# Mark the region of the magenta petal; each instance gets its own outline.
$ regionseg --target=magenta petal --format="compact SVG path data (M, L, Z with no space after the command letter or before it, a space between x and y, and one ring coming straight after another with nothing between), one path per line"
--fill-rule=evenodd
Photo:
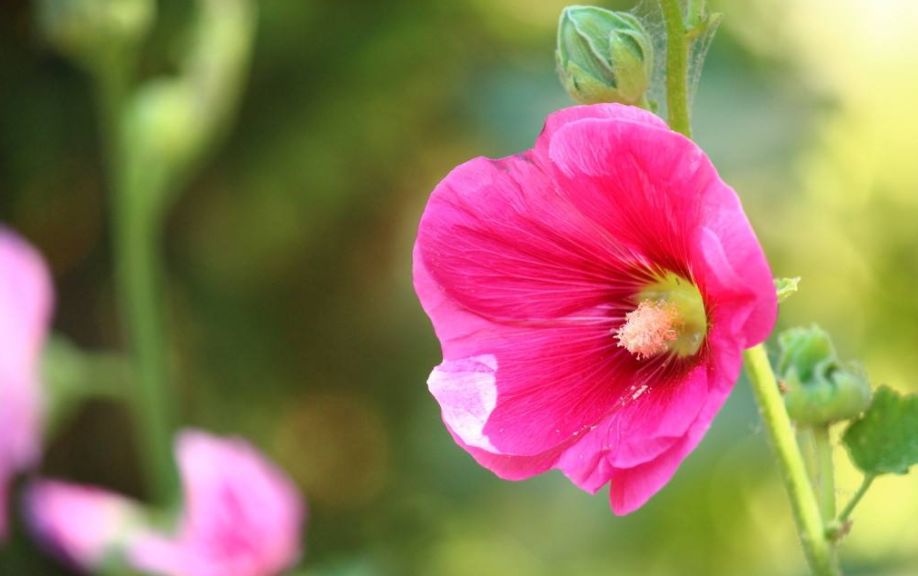
M705 367L701 366L691 372L682 380L665 389L645 387L638 388L623 400L621 407L585 435L565 452L556 466L573 482L586 491L595 492L607 483L613 468L631 468L658 458L677 444L695 422L709 398L709 384Z
M716 177L713 167L696 145L680 135L664 129L627 123L590 119L569 124L558 130L551 142L549 153L563 194L581 212L588 215L620 245L644 261L685 276L692 274L691 245L700 226L703 215L699 208L702 194Z
M693 451L709 428L714 418L725 402L741 369L741 349L724 334L714 334L710 345L716 349L707 368L709 387L703 407L695 420L683 436L665 451L652 460L633 466L616 467L611 473L610 503L614 512L620 515L628 514L644 504L669 481L684 458Z
M660 388L653 388L651 383L643 394L640 387L634 391L624 406L609 419L614 421L607 429L607 440L610 444L614 441L615 448L607 457L613 467L630 467L653 458L663 449L685 434L688 429L696 420L708 397L709 384L704 367L697 367L683 378Z
M673 446L657 458L653 460L629 469L616 469L611 471L612 482L609 495L611 508L616 515L624 515L629 514L642 506L670 480L686 455L693 450L701 435L692 435L681 439Z
M678 467L688 454L692 452L704 436L716 414L722 406L729 392L729 388L711 392L703 412L689 430L687 434L663 453L653 460L630 468L615 469L611 474L610 501L613 512L618 515L626 515L641 507L671 479Z
M725 210L717 229L707 227L702 231L700 246L706 266L698 267L697 276L707 291L718 294L718 308L714 310L715 321L725 323L738 338L740 347L747 348L764 341L773 330L777 315L777 297L772 282L772 275L764 255L738 204L735 210Z
M467 445L447 426L448 430L456 442L472 456L478 464L491 471L497 476L505 480L515 481L527 479L547 471L554 467L560 456L568 446L570 442L557 446L543 453L529 456L521 456L507 455L490 452L486 450Z
M743 334L744 346L751 346L765 339L773 327L778 308L770 270L763 251L734 191L721 181L710 161L695 143L676 133L648 126L637 129L626 123L589 119L566 125L558 130L550 144L550 153L567 198L582 212L588 214L622 243L660 266L691 277L721 313L721 317L730 319L731 329Z
M429 380L430 390L441 405L444 421L465 446L481 449L490 454L517 456L539 456L576 439L576 435L602 419L621 394L612 374L614 363L602 353L613 344L606 324L587 326L561 323L555 327L537 326L532 327L499 325L470 313L455 302L428 272L421 252L416 249L414 264L415 286L428 313L432 318L443 348L444 362L433 371Z
M487 468L503 479L516 480L528 478L550 469L569 445L577 440L573 434L569 439L539 454L522 456L501 454L483 433L484 427L496 405L497 393L495 384L496 360L493 356L482 356L453 362L447 361L435 368L428 382L431 391L441 406L444 422L454 439L473 456L478 463Z
M495 405L496 386L493 380L496 360L493 355L474 356L480 338L487 339L495 328L489 323L458 308L429 275L416 248L414 262L416 287L431 317L444 320L435 325L444 349L444 356L451 357L446 351L472 355L458 360L444 360L443 364L435 369L428 382L431 392L440 404L444 422L455 441L473 456L478 463L502 478L510 480L521 480L544 472L553 466L567 443L550 447L543 452L528 456L499 454L482 431Z
M539 330L505 330L492 340L484 340L482 353L458 360L446 359L431 375L430 386L443 411L444 419L466 444L496 453L515 455L537 455L568 441L602 418L617 400L619 392L613 376L613 364L601 357L595 343L608 336L607 330L577 343L577 333L572 330L543 328Z
M611 267L616 265L615 248L609 239L591 232L590 222L553 190L549 174L530 157L526 155L498 160L474 159L454 169L434 190L421 221L416 249L432 277L462 308L491 320L530 322L554 318L606 302Z
M549 115L546 119L544 127L534 147L538 154L547 154L547 148L555 132L566 125L580 120L595 119L613 120L619 122L629 122L668 130L666 123L656 115L641 108L614 103L566 107Z

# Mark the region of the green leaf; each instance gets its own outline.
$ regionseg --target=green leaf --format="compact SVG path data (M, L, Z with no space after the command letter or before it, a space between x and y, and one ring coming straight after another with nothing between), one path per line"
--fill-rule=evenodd
M844 435L843 441L854 463L864 472L869 475L876 475L888 473L903 474L907 473L910 466L918 463L918 395L901 395L888 387L881 387L876 392L872 404L862 417L849 426Z
M799 283L801 279L800 277L794 277L790 278L775 278L774 282L777 294L778 302L782 302L798 290Z

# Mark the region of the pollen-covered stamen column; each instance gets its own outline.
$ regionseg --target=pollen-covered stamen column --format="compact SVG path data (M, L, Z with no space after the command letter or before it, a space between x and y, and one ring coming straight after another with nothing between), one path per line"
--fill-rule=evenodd
M672 273L666 273L640 291L635 298L637 307L626 315L624 324L616 330L615 337L619 346L628 350L639 360L649 358L662 353L670 353L682 358L694 356L702 346L707 332L707 322L705 306L701 294L694 284Z
M813 489L767 354L764 345L760 344L744 351L744 363L768 434L777 456L782 475L790 500L801 542L808 562L814 574L821 576L838 575L832 547L826 536L826 530ZM690 52L691 35L698 32L690 29L700 24L696 20L705 13L704 0L693 0L690 4L690 23L686 23L679 0L659 0L665 21L667 34L667 105L670 127L691 138L691 129L688 105L688 56Z

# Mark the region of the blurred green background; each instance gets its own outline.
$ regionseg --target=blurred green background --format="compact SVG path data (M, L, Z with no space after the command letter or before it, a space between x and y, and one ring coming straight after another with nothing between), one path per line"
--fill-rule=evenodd
M508 0L268 1L261 2L253 64L238 120L227 142L183 193L168 219L166 246L170 346L183 423L249 438L291 472L311 505L301 574L314 576L435 575L790 575L806 573L786 501L746 384L743 380L702 444L659 495L629 518L612 517L605 496L581 493L556 472L522 483L501 482L452 443L424 383L440 349L410 287L410 254L417 222L429 191L453 166L476 155L505 156L530 146L548 111L570 104L553 73L554 25L564 2ZM779 276L802 275L801 292L781 308L783 326L817 321L832 332L843 358L861 358L875 382L918 392L918 160L918 6L909 0L757 0L713 3L726 17L712 47L695 102L696 137L741 197ZM121 342L114 301L103 162L88 77L43 45L28 1L8 0L0 8L0 221L16 228L46 253L59 289L55 328L86 348L116 348ZM98 402L87 405L49 444L41 473L143 495L128 417L117 405ZM918 480L913 476L881 478L862 504L841 554L850 574L918 574ZM182 49L192 3L162 0L154 35L145 47L144 72L167 72ZM0 554L0 573L26 576L64 573L19 534ZM846 469L838 483L842 503L858 485L858 474Z

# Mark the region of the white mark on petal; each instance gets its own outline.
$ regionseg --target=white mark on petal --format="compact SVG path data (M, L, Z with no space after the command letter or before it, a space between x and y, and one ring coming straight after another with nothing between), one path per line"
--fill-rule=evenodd
M648 384L643 384L633 392L631 396L631 400L634 401L641 397L648 389Z
M499 453L482 430L496 406L497 396L496 380L497 360L494 355L480 355L458 360L446 360L433 370L428 380L429 390L441 406L443 420L456 435L467 445Z

